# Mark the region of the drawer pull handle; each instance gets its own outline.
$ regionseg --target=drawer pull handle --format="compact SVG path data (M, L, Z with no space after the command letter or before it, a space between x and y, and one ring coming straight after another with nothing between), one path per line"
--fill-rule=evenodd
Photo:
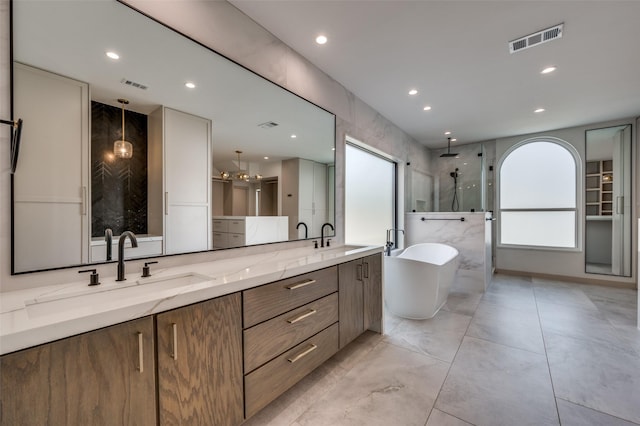
M310 279L308 280L302 281L297 283L286 286L287 289L292 290L307 286L316 282L316 280Z
M287 320L288 323L293 324L306 318L316 313L317 311L313 309L310 309L309 311L305 313L298 316L299 317L292 318Z
M294 363L299 360L301 359L316 349L317 349L317 345L313 344L311 344L307 349L292 358L288 358L289 363Z
M143 361L144 363L143 344L143 333L139 332L138 333L138 339L139 359L139 365L138 370L142 373L144 372L144 368Z
M177 325L176 323L172 323L172 329L173 339L172 352L171 357L175 360L177 360L177 348L178 344L177 331Z

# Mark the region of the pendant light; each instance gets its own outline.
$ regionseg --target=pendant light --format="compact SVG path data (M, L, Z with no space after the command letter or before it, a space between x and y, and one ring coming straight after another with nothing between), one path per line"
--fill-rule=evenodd
M121 140L114 141L114 155L118 158L123 158L128 159L132 157L133 151L133 145L125 139L125 111L124 106L130 102L125 99L120 98L118 101L122 106L122 131Z

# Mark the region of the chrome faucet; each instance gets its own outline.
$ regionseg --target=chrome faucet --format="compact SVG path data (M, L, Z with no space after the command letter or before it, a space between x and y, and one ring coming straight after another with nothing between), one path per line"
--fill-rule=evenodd
M326 223L322 225L321 232L321 247L325 247L324 232L325 227L328 226L332 229L331 230L335 232L335 230L332 224L330 223ZM329 242L327 240L327 246L329 246Z
M388 229L387 231L387 235L385 247L385 255L390 257L391 253L391 249L395 244L391 240L391 233L395 231L399 231L400 233L401 231L404 236L404 230L402 229Z
M303 222L299 222L296 226L297 231L301 225L303 225L305 229L305 239L309 238L308 237L308 229L307 225Z
M105 232L106 252L106 261L111 261L112 259L112 240L113 234L111 229L106 227Z
M118 247L118 256L117 277L116 281L122 281L126 280L125 275L124 252L124 247L125 241L127 237L131 240L132 247L138 247L137 239L134 233L130 231L125 231L119 236Z

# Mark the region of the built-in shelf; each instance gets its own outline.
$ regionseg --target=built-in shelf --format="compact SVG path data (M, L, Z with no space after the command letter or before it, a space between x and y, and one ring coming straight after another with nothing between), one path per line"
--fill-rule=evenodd
M586 166L585 191L586 216L608 216L612 215L613 179L613 164L612 160L604 160L602 161L587 161Z

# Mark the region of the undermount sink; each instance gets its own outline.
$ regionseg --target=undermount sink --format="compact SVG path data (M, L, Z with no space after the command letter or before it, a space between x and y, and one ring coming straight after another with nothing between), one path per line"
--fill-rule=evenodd
M194 273L184 273L165 277L156 277L142 278L135 281L120 283L106 287L85 290L81 292L54 296L25 301L25 305L28 316L32 318L51 315L73 309L91 310L93 306L97 307L104 303L107 293L119 292L119 298L124 300L157 291L178 288L211 280L210 277Z
M170 287L162 287L164 288L179 287L181 286L194 284L205 281L211 280L211 278L200 274L190 272L186 273L164 277L155 277L141 278L136 281L137 285L151 285L155 286L165 284L170 284Z
M339 246L332 246L323 248L320 250L327 251L344 251L344 252L361 249L362 249L368 246L362 245L341 245Z

